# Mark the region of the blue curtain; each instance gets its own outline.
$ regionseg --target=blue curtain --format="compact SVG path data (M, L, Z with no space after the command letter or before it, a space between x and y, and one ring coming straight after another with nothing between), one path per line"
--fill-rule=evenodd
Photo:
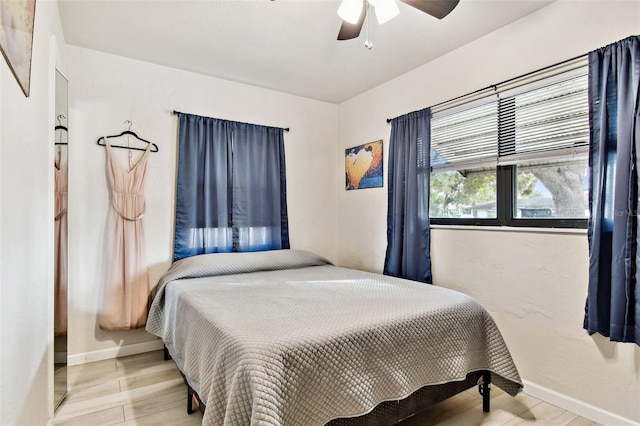
M384 269L384 274L430 283L432 283L430 249L429 205L430 150L430 134L431 112L428 108L423 110L407 114L392 120L389 152L388 185L387 248Z
M257 251L289 248L283 129L236 122L180 113L179 128L178 166L174 250L174 260L199 254L223 252Z
M591 171L589 195L590 215L588 230L590 259L588 296L585 311L584 328L591 334L598 332L614 341L640 343L640 267L638 205L640 138L639 92L640 78L640 37L634 36L590 53L589 58L590 146L589 166Z

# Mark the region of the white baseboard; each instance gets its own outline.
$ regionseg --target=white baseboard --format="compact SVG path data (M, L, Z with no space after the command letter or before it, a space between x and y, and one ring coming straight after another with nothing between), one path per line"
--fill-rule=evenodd
M83 364L91 362L109 359L153 351L158 350L163 348L163 344L161 340L156 340L121 346L111 348L88 352L70 355L68 357L68 365L70 366Z
M563 394L528 381L523 380L524 387L523 392L529 395L542 400L548 403L559 407L601 424L611 426L638 426L637 422L631 420L610 412Z

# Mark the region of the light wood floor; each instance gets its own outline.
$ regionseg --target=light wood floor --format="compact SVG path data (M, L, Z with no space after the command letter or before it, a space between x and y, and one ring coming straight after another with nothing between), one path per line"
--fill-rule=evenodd
M162 351L148 353L68 367L69 393L56 412L55 426L87 425L96 426L120 425L201 425L202 415L198 412L188 415L186 411L186 387L173 361L164 361ZM569 425L573 426L598 425L591 421L522 393L514 399L493 386L492 390L491 413L482 413L481 399L476 390L469 390L437 405L420 415L403 422L403 426L447 425Z

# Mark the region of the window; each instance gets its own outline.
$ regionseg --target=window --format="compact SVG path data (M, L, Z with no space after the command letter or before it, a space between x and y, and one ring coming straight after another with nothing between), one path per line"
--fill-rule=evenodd
M490 96L477 97L474 102L434 113L431 124L431 151L430 216L432 224L460 224L555 227L586 227L588 213L587 192L588 188L587 163L589 135L586 67L580 67L569 75L565 74L510 88L497 87Z
M497 191L496 168L485 170L481 169L466 171L449 170L431 173L429 206L431 218L488 218L497 219L496 207L497 203Z
M187 257L205 253L255 251L289 248L286 182L283 129L268 127L180 113L179 140L179 154L176 203L176 219L174 249L174 261Z
M548 162L537 164L522 164L517 166L516 170L514 187L517 188L513 214L514 218L550 218L573 219L586 219L588 215L588 206L587 157L569 161Z

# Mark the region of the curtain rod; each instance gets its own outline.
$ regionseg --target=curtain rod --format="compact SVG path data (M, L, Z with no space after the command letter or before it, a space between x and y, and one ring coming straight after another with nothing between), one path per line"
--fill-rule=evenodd
M507 84L550 69L572 62L587 56L588 52L557 63L550 65L541 68L521 75L516 77L505 80L499 83L493 84L457 97L433 105L429 108L434 108L475 95L488 90L497 90L498 86ZM394 119L386 119L387 125ZM396 118L407 114L403 114L394 118Z
M270 127L274 128L281 129L286 132L290 132L290 128L282 128L274 126L262 126L265 127ZM182 114L195 115L178 111L174 110L173 113L173 115L178 115ZM251 123L240 122L234 121L238 123L251 125L255 125L257 124ZM225 121L233 121L235 120L226 120L222 119Z

